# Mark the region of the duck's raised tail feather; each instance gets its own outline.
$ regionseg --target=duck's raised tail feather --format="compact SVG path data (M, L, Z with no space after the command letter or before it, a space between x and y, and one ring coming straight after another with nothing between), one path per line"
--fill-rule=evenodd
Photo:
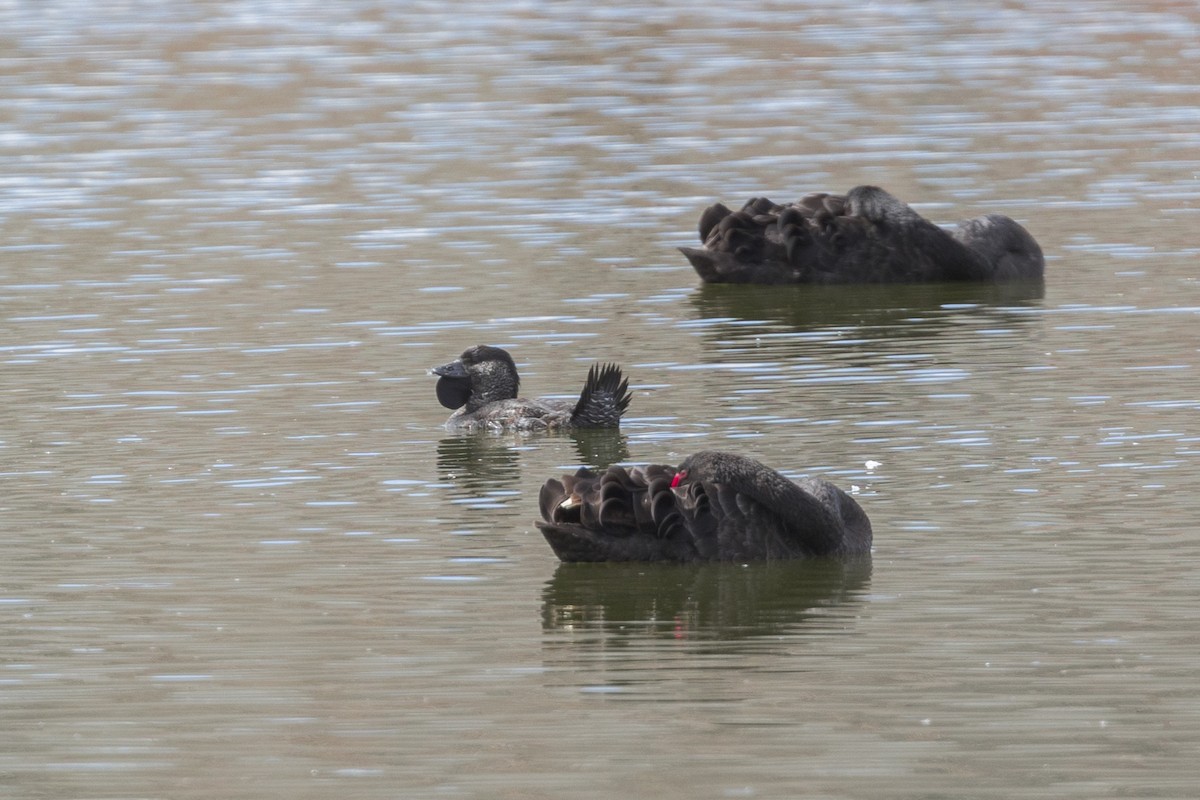
M623 377L621 370L616 364L597 364L590 368L585 385L571 416L571 424L577 427L617 427L631 400L631 395L628 391L628 380Z

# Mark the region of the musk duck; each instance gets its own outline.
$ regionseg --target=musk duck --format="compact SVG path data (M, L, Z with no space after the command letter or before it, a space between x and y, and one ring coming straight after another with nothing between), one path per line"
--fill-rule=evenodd
M794 203L779 205L766 198L753 198L736 213L718 202L700 215L699 232L703 248L679 247L705 282L783 284L810 283L896 283L1041 279L1044 273L1044 257L1039 245L1025 228L1007 216L992 214L961 222L955 229L946 230L929 221L899 199L876 186L857 186L844 195L813 193Z
M631 399L627 381L616 364L592 365L578 400L543 399L529 400L518 397L519 376L511 355L501 348L483 345L468 348L456 361L430 369L437 376L436 395L442 406L455 410L446 423L448 429L464 432L483 430L515 430L522 431L597 428L616 428Z
M542 519L536 523L557 556L564 562L659 561L685 562L770 560L870 554L872 531L868 518L855 499L830 483L817 479L791 480L754 459L726 452L700 451L676 467L657 465L629 469L613 465L601 474L584 468L544 484L538 497Z

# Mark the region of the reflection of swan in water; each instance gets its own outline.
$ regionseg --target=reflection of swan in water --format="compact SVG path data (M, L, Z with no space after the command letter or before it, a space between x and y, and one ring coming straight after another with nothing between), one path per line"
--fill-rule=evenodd
M775 635L809 623L819 628L819 621L830 613L826 609L858 600L865 592L872 572L870 556L852 558L730 564L678 565L652 564L561 564L543 591L542 618L544 630L562 633L603 631L604 638L580 637L580 646L603 647L637 638L736 639Z
M703 281L717 283L897 283L1042 279L1045 263L1040 246L1023 227L1007 216L992 214L961 222L956 229L948 231L927 220L903 202L876 186L857 186L844 196L816 193L782 206L764 198L753 198L737 213L718 203L703 211L698 227L703 248L680 248Z
M1044 290L1043 282L1018 281L999 284L956 284L825 286L771 286L703 284L689 295L693 317L707 321L701 329L703 339L714 348L707 357L724 352L753 352L755 360L771 354L830 354L828 340L860 339L869 340L887 339L895 347L907 347L905 340L929 340L946 335L962 336L964 331L983 328L1019 331L1035 326ZM842 348L838 352L852 355L859 347Z
M702 285L689 297L700 319L729 318L737 321L736 329L759 333L755 326L743 324L748 320L783 324L802 330L846 326L892 326L909 321L916 316L929 320L978 311L1003 314L1014 321L1031 318L1026 314L1012 314L1010 308L1037 307L1044 295L1044 283L1040 281L1016 281L996 284L963 283L911 285L812 286L806 287Z

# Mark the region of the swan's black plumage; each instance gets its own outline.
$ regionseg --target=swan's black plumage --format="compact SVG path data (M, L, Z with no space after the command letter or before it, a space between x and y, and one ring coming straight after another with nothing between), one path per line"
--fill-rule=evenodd
M1040 246L1022 226L1007 216L992 214L965 221L952 231L939 227L887 192L875 186L857 186L843 196L823 193L811 194L794 203L779 205L766 198L753 198L736 213L718 202L700 216L699 231L702 248L679 247L704 282L788 284L793 283L871 283L977 281L999 281L1042 278L1045 262Z
M614 465L601 474L582 468L576 474L548 480L541 489L539 502L542 519L536 524L562 561L743 561L868 554L873 540L869 519L855 500L832 484L818 479L791 480L755 460L723 451L700 451L676 467L656 465L630 469Z
M615 364L592 365L578 400L541 399L529 401L518 396L520 380L512 355L501 348L479 344L468 349L455 361L432 369L430 373L439 376L436 388L437 398L444 407L456 409L447 422L446 427L459 431L492 430L543 430L573 428L616 428L630 401L629 384Z

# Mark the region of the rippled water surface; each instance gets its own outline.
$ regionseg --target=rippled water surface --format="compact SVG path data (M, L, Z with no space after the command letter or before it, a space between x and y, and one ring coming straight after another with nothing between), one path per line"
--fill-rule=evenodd
M1200 733L1197 605L1200 600L1200 282L1200 13L1193 2L658 3L58 2L0 4L0 485L1 795L15 797L1194 798ZM868 563L560 566L532 524L540 482L577 464L669 462L708 447L738 450L798 475L821 475L855 492L875 524L876 550ZM691 244L704 205L851 187L879 183L938 221L1001 211L1029 226L1048 254L1044 287L703 288L675 247ZM528 395L573 395L593 361L619 360L635 392L620 436L450 436L426 369L481 341L512 350Z

